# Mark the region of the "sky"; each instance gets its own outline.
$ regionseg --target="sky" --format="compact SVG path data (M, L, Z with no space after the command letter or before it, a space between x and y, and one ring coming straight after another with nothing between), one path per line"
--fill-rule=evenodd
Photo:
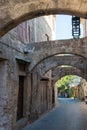
M56 20L56 39L60 40L61 39L68 39L72 38L72 20L71 22L72 16L66 15L57 15ZM81 32L82 30L82 25L81 27ZM82 32L81 33L82 35Z

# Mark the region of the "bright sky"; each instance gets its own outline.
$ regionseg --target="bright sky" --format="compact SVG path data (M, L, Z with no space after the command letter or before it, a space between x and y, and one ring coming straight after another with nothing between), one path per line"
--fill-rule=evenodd
M72 16L69 16L69 15L57 15L57 17L56 17L56 39L69 39L72 38L72 22L71 19L72 19ZM82 34L82 29L81 29L81 34ZM81 27L81 28L83 28Z

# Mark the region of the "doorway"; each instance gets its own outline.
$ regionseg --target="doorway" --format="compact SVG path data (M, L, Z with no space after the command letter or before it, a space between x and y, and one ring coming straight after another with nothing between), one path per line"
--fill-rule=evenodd
M18 98L17 111L17 120L21 120L19 119L23 118L23 107L24 101L23 103L24 95L24 76L19 76L19 85Z

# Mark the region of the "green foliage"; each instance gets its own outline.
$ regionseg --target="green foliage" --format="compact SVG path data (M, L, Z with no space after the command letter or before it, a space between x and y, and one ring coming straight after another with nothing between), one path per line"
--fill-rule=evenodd
M74 92L72 88L71 89L70 87L69 92L70 97L74 97Z
M74 75L68 75L70 76L66 76L62 78L59 80L58 79L57 86L58 84L58 89L61 90L67 89L70 83L74 81L73 80L77 77Z

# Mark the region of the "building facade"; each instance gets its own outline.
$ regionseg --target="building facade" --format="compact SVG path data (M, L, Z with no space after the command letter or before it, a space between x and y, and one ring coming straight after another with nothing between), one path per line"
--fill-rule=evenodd
M35 42L50 40L54 39L55 29L55 23L56 17L51 15L47 19L47 16L41 17L22 23L18 26L9 32L0 39L0 46L1 50L0 57L0 102L1 105L0 110L0 129L7 130L21 130L24 126L37 119L39 116L52 108L52 87L50 79L49 81L49 76L44 78L40 76L37 69L34 70L33 73L30 73L29 70L30 61L28 59L25 48L25 45L30 43ZM50 71L48 75L52 75Z

